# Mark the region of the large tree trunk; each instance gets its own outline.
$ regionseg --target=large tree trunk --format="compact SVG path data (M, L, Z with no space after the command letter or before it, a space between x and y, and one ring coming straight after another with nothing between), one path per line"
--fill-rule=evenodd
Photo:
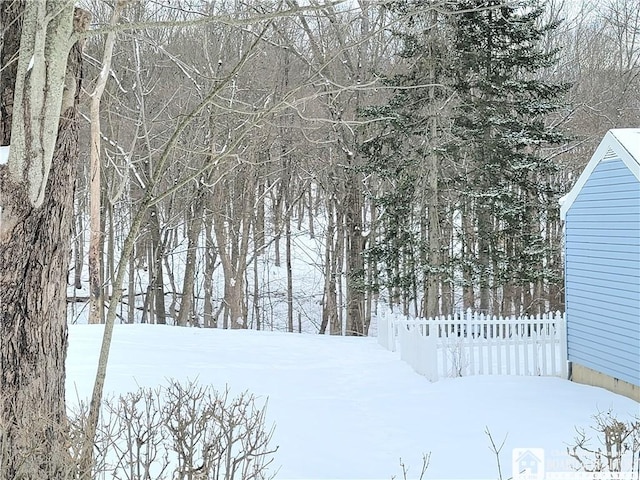
M364 316L364 259L363 255L365 240L363 236L362 205L362 194L360 190L360 178L355 174L350 173L346 185L346 212L345 219L347 236L346 241L346 265L347 283L346 287L347 297L347 312L346 335L361 336L366 336Z
M54 479L66 477L70 465L66 437L65 393L65 362L67 346L66 293L73 214L73 197L78 149L78 122L76 109L80 91L81 61L81 45L76 44L71 51L67 68L67 78L71 80L66 89L74 100L61 116L57 138L42 205L33 208L26 183L14 183L4 165L1 174L2 207L10 213L10 220L1 226L0 243L0 421L3 430L0 478ZM77 27L85 24L85 12L77 10ZM2 95L3 111L12 110L9 97ZM12 53L6 50L12 44L5 39L3 57ZM2 25L11 20L3 12ZM12 122L10 117L2 117L1 122ZM3 132L10 127L3 123ZM25 131L31 131L27 123Z
M438 137L438 111L436 105L436 87L438 76L435 67L435 62L431 61L430 80L432 84L429 90L429 103L432 116L429 123L429 140L431 144L431 150L427 159L428 168L427 179L428 196L427 203L428 233L428 263L429 267L426 282L425 309L424 314L425 318L434 318L440 314L440 291L442 275L440 271L442 262L441 254L442 248L442 242L439 211L440 207L439 180L441 174L436 141ZM437 12L435 8L432 13L432 19L434 26L437 22ZM431 41L429 45L430 56L435 56L434 46Z

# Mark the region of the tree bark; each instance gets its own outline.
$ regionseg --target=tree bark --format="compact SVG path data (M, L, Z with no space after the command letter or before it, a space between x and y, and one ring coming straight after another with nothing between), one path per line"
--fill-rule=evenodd
M195 320L196 316L194 310L194 293L196 270L197 253L200 234L202 229L204 209L204 195L198 191L187 221L187 237L188 243L180 307L176 322L178 326L197 326Z
M327 195L327 226L325 236L325 255L324 276L325 280L322 307L322 322L319 334L325 334L328 327L330 335L342 335L342 329L339 320L336 290L336 279L337 273L335 244L334 243L335 229L334 210L334 202L331 195Z
M74 15L73 3L63 0L34 0L24 3L20 41L20 50L17 56L17 68L14 86L13 117L20 120L11 122L11 148L7 165L7 172L12 182L23 185L28 194L26 198L33 207L42 207L57 139L58 129L61 113L73 106L76 93L76 79L67 75L66 67L72 39Z
M244 300L245 292L245 277L253 211L255 186L254 177L238 168L233 178L226 172L218 172L223 177L217 183L213 193L212 205L213 229L224 276L224 299L225 313L223 323L223 328L241 329L247 327L247 313Z
M474 273L472 263L476 255L476 234L472 217L473 213L473 207L470 199L463 199L461 207L461 216L463 236L462 241L463 249L462 253L463 297L463 307L465 310L469 308L475 309Z
M362 194L360 190L361 180L357 174L349 173L346 188L345 228L346 232L346 271L347 279L346 292L347 296L346 303L347 314L346 335L362 336L366 334L364 327L364 288L363 284L364 276L364 260L363 255L365 239L362 230Z
M66 440L65 387L65 364L67 345L66 293L73 214L74 183L78 156L78 124L77 107L80 89L82 46L77 42L69 54L66 77L71 80L65 93L72 93L72 103L62 112L50 169L48 173L42 206L35 207L30 200L29 185L25 182L15 182L3 167L1 174L3 198L2 206L11 212L11 221L2 227L0 239L0 423L3 427L0 473L1 478L26 478L30 479L65 478L71 468ZM77 28L86 26L87 13L78 9L75 20ZM1 122L4 133L9 127L6 123L11 118L3 117ZM6 49L13 43L5 39L3 55L11 55ZM9 19L3 15L2 26ZM27 122L24 131L31 132ZM2 96L3 110L7 107Z
M203 308L204 324L204 328L212 328L217 327L217 321L213 314L213 283L212 279L215 267L216 254L215 245L212 234L212 217L211 213L205 210L204 214L205 248L205 260L203 288L204 292L204 304Z
M73 253L74 251L74 288L77 290L82 289L82 272L84 264L84 233L83 210L80 204L78 205L76 218L76 222L74 222L75 230L73 233L74 241Z
M428 194L427 207L428 229L428 263L429 267L426 282L426 292L424 317L429 318L434 318L440 313L441 259L442 242L439 213L440 206L439 202L440 196L439 192L440 164L437 150L438 126L439 109L436 103L436 84L438 80L435 64L436 47L431 40L429 46L430 63L429 80L432 85L429 89L429 105L431 117L429 121L429 130L428 134L431 148L427 160L427 182ZM438 20L438 10L433 8L431 20L435 26Z
M13 103L18 61L16 57L19 51L22 23L22 12L24 9L24 1L4 1L0 3L1 26L4 32L3 37L1 60L2 70L0 74L0 137L1 145L9 145L11 136L11 128L13 113Z
M479 308L481 312L488 313L490 308L491 290L490 291L491 281L490 275L491 267L490 234L492 230L491 218L488 206L483 204L480 198L476 207L477 215L477 258L479 273Z
M160 221L157 206L154 205L149 208L149 225L151 245L151 257L149 262L150 282L149 280L151 308L153 314L150 313L150 322L157 324L166 324L164 277L163 263L165 254L165 246L162 237Z
M286 260L287 282L287 323L289 332L293 332L294 328L293 321L293 285L292 262L291 230L290 223L291 219L287 217L285 229L285 254Z

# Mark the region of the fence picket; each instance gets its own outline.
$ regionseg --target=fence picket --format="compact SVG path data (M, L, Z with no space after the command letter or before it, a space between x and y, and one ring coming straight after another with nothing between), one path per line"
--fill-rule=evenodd
M508 323L506 319L501 316L499 318L500 322L504 322L503 327L503 336L506 348L505 350L506 360L506 374L511 376L512 368L511 354L512 346L512 340L509 333Z
M500 375L503 374L503 367L502 356L503 342L501 341L500 330L500 325L497 321L497 319L494 315L492 318L492 326L495 332L495 336L492 337L496 343L496 357L497 363L496 370L496 374Z
M535 329L532 333L532 337L533 341L532 345L532 371L531 375L540 375L539 354L538 345L539 345L537 340L539 335Z
M475 356L476 350L474 346L474 337L478 336L476 331L476 327L467 321L460 312L459 318L461 322L465 321L466 328L467 332L466 341L466 348L468 353L467 370L471 375L475 374L476 365Z
M557 367L558 365L556 355L557 357L557 352L556 348L550 348L550 364L551 374L557 371ZM554 345L558 342L557 330L557 326L550 328L550 344ZM553 320L553 315L551 312L548 319Z
M543 322L541 326L542 329L540 341L540 348L541 352L540 356L541 364L541 375L545 376L548 375L548 363L549 365L547 349L548 335L548 323Z
M391 351L390 344L390 332L389 327L390 323L386 314L383 314L378 317L378 337L378 343L386 349Z

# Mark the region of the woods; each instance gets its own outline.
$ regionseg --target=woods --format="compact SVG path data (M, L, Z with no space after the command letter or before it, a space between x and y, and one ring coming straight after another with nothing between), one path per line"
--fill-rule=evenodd
M600 137L610 128L637 125L640 118L640 14L632 0L591 2L474 0L255 2L235 1L86 0L77 8L67 0L3 1L0 91L2 146L11 145L8 164L0 166L0 262L2 431L10 444L19 445L18 431L33 418L48 419L35 437L44 445L56 445L65 428L64 371L67 320L107 324L102 360L105 365L113 322L367 335L379 301L412 315L428 317L473 308L488 314L531 314L564 309L562 234L558 201L571 187ZM300 243L313 244L319 256L309 262L322 279L310 292L294 266ZM42 478L58 478L61 469L42 460ZM2 467L16 474L20 458L2 456ZM271 269L279 269L285 285L272 284Z
M324 244L319 332L365 334L380 295L407 312L428 316L473 307L489 313L536 313L563 308L561 242L557 200L568 190L594 142L608 127L635 122L638 112L623 105L633 103L637 82L637 22L623 1L577 7L559 2L521 2L515 6L496 1L457 2L454 7L442 2L359 2L353 5L313 4L310 12L291 0L281 7L217 2L200 9L185 2L170 11L152 3L124 9L122 23L143 22L147 27L119 33L101 113L105 143L101 254L104 263L100 283L108 293L117 287L115 267L142 196L153 195L126 266L125 309L120 308L121 321L252 328L275 324L264 303L274 301L261 274L271 264L289 269L282 306L288 321L276 327L293 331L300 311L294 307L295 280L291 271L292 239L301 234ZM214 88L210 103L175 136L177 120ZM208 15L225 19L197 29L175 27L175 22L194 22ZM89 43L92 59L101 57L101 43ZM82 258L84 242L76 241L76 258ZM93 61L93 79L102 65ZM597 88L597 77L607 88Z
M633 124L638 114L632 106L638 80L637 19L624 0L602 4L523 1L514 6L500 1L434 2L313 3L307 8L291 0L282 5L180 2L171 8L156 2L122 3L114 40L112 65L103 62L103 36L91 36L87 43L87 75L91 83L106 67L110 73L97 117L95 95L90 115L87 102L83 136L100 126L102 182L92 187L92 214L86 202L87 169L79 170L73 276L76 287L89 288L94 322L102 321L100 297L109 302L121 287L125 304L118 307L119 321L253 328L275 323L264 302L273 302L262 274L271 264L289 269L283 308L288 321L276 327L294 331L301 311L293 303L296 281L291 270L292 239L301 235L321 241L324 259L318 267L324 280L318 313L317 331L365 335L378 298L385 298L406 312L427 316L473 307L488 313L535 313L563 308L558 199L567 191L596 139L609 127ZM117 18L107 6L97 1L91 8L97 30ZM122 256L127 235L133 240L131 257ZM84 281L83 265L90 265L89 285ZM86 263L88 224L93 234ZM124 285L117 284L119 262ZM140 231L132 228L140 214Z

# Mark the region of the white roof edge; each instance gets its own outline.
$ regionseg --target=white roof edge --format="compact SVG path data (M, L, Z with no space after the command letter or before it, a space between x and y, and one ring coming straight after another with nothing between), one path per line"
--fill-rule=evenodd
M565 220L567 211L569 210L595 168L604 158L609 149L613 150L617 157L621 159L638 180L640 182L640 129L636 128L630 128L626 129L612 129L607 132L573 187L568 193L559 199L561 220Z
M622 158L626 165L632 172L636 178L640 181L640 128L628 128L624 129L617 129L609 130L618 141L623 149L627 152L629 156Z

